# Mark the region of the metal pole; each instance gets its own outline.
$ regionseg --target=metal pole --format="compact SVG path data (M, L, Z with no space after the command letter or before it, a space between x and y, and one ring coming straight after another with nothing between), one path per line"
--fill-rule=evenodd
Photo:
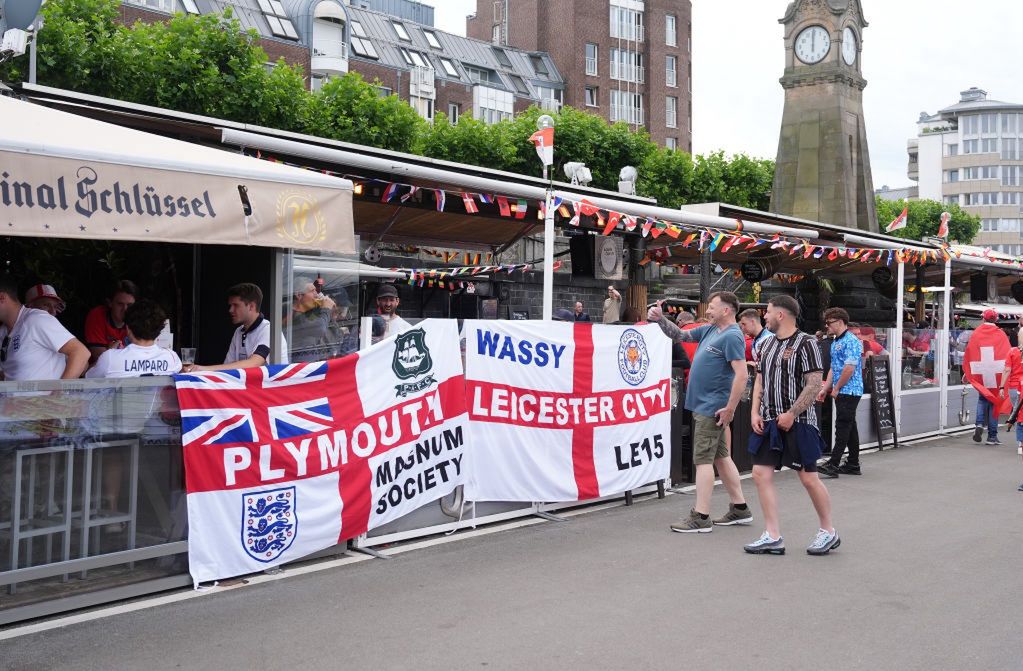
M32 25L32 29L30 47L29 74L29 84L36 84L37 62L37 42L39 29L41 28L41 21L37 18Z
M546 197L544 226L543 283L543 304L542 319L548 321L552 319L553 310L554 238L554 222L553 191L548 189ZM545 179L547 170L545 166Z
M940 396L939 430L943 432L948 423L948 393L950 369L950 324L952 315L951 286L951 258L945 262L944 279L942 322L941 326L942 334L939 338L939 348L938 355L940 359L936 361L939 378Z
M905 263L897 263L897 273L896 324L893 342L889 344L893 365L892 377L894 402L895 422L898 434L902 434L901 419L902 365L903 351L902 345L905 284ZM898 393L895 393L894 381L899 380Z

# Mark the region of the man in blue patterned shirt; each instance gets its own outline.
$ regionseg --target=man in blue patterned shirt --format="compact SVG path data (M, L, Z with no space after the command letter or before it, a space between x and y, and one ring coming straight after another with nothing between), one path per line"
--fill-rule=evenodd
M863 346L859 338L848 328L849 318L847 311L841 308L829 308L824 314L826 328L834 338L831 347L830 369L818 398L822 402L829 393L834 400L835 414L835 439L830 460L817 468L821 477L837 478L841 474L860 475L859 452L860 447L856 418L858 404L864 392L862 373ZM841 464L841 458L848 447L848 459Z

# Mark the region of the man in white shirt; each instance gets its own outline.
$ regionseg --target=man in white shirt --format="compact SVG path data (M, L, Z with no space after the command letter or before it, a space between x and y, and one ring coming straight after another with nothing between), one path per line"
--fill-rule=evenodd
M125 323L127 328L129 343L126 347L119 349L110 349L103 352L98 359L95 366L86 373L86 378L120 378L171 375L179 372L183 366L176 352L157 346L155 342L163 328L166 316L161 307L152 300L142 299L130 306L125 313Z
M89 352L85 345L76 339L55 317L44 311L26 307L18 301L17 285L12 277L0 277L0 373L5 381L76 379L84 372L89 360Z
M389 284L382 284L377 292L376 301L378 313L385 321L386 327L384 334L379 338L374 338L373 343L381 339L400 334L412 329L412 325L400 317L396 312L400 302L395 285Z
M193 365L186 368L184 372L223 370L261 367L270 363L270 345L271 329L270 322L261 314L262 292L257 285L250 283L242 283L228 289L228 310L232 323L237 326L223 364L213 365ZM280 340L282 365L288 363L286 341L281 333Z
M622 299L621 295L613 285L608 285L608 295L603 304L603 315L602 322L605 324L615 324L621 319L621 307Z

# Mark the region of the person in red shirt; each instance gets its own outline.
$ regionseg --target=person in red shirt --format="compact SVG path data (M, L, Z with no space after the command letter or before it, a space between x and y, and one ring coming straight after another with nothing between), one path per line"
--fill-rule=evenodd
M128 335L125 323L125 311L135 303L138 293L136 285L129 280L119 280L113 284L104 304L95 307L87 314L85 322L85 340L90 352L90 366L94 364L101 354L109 349L118 349L128 345Z
M1015 408L1020 393L1023 393L1023 343L1010 349L1006 361L1006 365L1003 377L1003 396L1011 397ZM1018 448L1023 448L1023 426L1017 421L1015 425Z

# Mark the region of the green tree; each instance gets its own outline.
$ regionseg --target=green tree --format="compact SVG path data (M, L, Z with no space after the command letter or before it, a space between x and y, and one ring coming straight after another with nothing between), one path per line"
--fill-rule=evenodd
M911 240L921 240L926 236L935 236L939 230L941 214L946 211L950 213L949 228L949 240L965 244L971 243L980 228L980 217L966 213L957 205L932 200L892 201L876 197L876 209L878 220L878 230L883 233L885 229L908 205L907 226L891 234Z
M451 124L445 115L441 113L436 116L433 124L425 129L416 147L416 152L432 158L494 168L509 171L517 159L518 150L511 125L505 122L490 125L475 119L470 115L461 115L456 124Z
M691 202L690 198L694 190L695 168L692 156L685 152L666 150L660 150L650 153L640 167L637 189L640 195L655 198L659 206L674 209Z
M348 73L347 75L329 80L318 92L308 95L304 124L304 132L323 137L403 152L412 152L419 136L427 131L426 122L406 103L400 100L396 95L380 96L378 88L364 81L359 73Z

